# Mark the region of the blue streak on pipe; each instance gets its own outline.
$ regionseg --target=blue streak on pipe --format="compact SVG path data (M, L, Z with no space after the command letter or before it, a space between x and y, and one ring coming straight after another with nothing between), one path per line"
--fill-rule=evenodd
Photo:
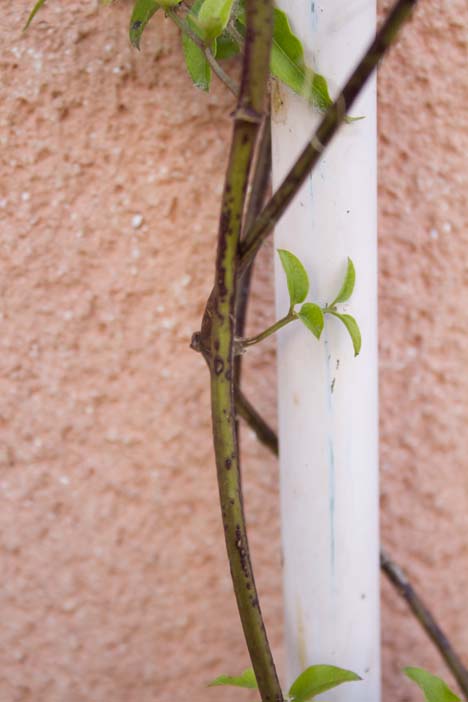
M310 5L311 27L313 29L315 29L317 25L317 0L311 0Z
M335 574L335 556L336 548L335 525L335 460L333 438L332 434L328 432L328 471L329 493L330 540L330 548L331 572L333 577ZM332 425L333 411L331 384L330 361L331 355L329 351L329 344L326 332L324 330L324 347L325 353L326 375L327 408L328 414L329 424Z
M333 443L332 439L329 435L328 439L329 457L329 501L330 523L330 539L331 561L331 570L332 576L335 576L335 463Z

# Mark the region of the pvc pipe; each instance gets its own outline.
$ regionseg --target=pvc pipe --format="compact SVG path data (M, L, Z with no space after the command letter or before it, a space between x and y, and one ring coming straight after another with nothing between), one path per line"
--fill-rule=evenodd
M379 571L378 544L377 288L376 141L375 85L373 81L357 102L352 114L366 118L343 127L277 227L275 235L276 247L290 250L302 260L311 278L310 300L323 304L335 298L344 276L348 255L353 259L357 276L354 294L342 308L357 318L363 339L361 355L354 359L351 341L341 321L328 316L320 342L298 321L278 333L279 426L282 530L288 686L309 664L328 663L355 671L364 681L348 683L324 694L329 702L378 702L380 693ZM279 6L288 13L293 29L305 46L307 62L327 78L332 96L346 79L375 31L375 0L280 0ZM273 181L276 189L321 117L285 87L275 87L273 98ZM287 312L289 301L284 272L275 256L278 319Z

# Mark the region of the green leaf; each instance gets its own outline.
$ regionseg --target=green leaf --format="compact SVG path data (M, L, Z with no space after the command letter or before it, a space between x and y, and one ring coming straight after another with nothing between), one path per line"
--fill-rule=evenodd
M314 335L319 340L324 326L324 315L322 310L318 305L311 303L305 303L301 308L298 314L299 318L303 323Z
M292 90L322 111L326 110L333 102L329 94L327 83L325 78L306 65L304 57L303 47L297 36L293 33L286 13L274 7L274 25L270 67L272 75L284 83ZM236 16L236 20L240 24L240 28L245 34L245 14L240 11Z
M135 0L135 1L130 21L129 35L131 44L136 48L140 50L140 43L142 34L148 23L157 10L162 6L162 3L151 0Z
M22 31L26 31L29 27L32 21L37 13L41 8L44 4L46 0L37 0L30 13L26 23Z
M292 699L292 702L305 702L315 696L346 682L361 680L361 678L354 672L330 665L315 665L308 668L299 675L292 685L289 691L289 695Z
M205 91L209 90L211 79L211 69L203 52L187 35L183 34L182 39L183 54L188 72L195 86Z
M205 40L209 42L218 37L223 32L227 25L230 18L234 0L204 0L202 5L198 14L198 23L203 33Z
M182 35L182 44L185 61L188 72L195 86L205 91L209 90L211 79L211 68L202 50L184 33ZM196 0L186 18L187 23L194 33L202 39L202 33L198 26L196 18L198 11L205 0Z
M209 683L208 686L232 686L251 689L257 689L258 687L254 672L250 667L242 672L239 676L230 676L222 675Z
M307 295L309 288L309 281L307 273L304 267L298 258L293 254L286 250L278 249L278 253L284 270L286 275L291 307L298 303L303 302Z
M217 46L216 51L215 58L219 60L228 59L236 55L240 52L240 46L226 33L222 33L217 39Z
M432 674L421 668L413 667L406 667L403 672L422 689L427 702L460 702L460 698L452 691L442 679Z
M288 17L285 12L275 8L274 13L274 27L271 57L271 71L273 75L284 83L292 90L323 111L327 109L332 103L325 78L308 67L305 62L303 47L300 41L291 29Z
M351 315L338 313L338 312L330 310L326 311L341 320L345 326L351 338L353 344L354 352L355 357L360 353L362 342L360 330L358 325L355 319Z
M340 290L338 294L334 300L331 305L332 307L338 303L347 301L351 296L354 289L356 276L354 264L349 256L348 258L347 270Z

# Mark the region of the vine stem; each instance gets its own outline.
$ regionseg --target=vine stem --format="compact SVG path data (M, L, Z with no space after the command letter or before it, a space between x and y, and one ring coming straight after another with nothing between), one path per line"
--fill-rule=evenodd
M282 702L283 697L263 621L250 557L242 498L238 436L234 395L235 367L234 346L239 254L239 246L250 170L266 101L273 25L273 6L271 0L246 0L247 27L241 84L238 102L234 115L233 133L222 201L216 261L215 283L204 313L201 332L193 338L192 345L203 353L210 372L213 434L220 500L227 551L239 614L262 702Z
M239 93L239 88L235 81L227 74L216 60L211 51L197 34L192 30L187 22L177 14L176 10L172 9L167 9L166 12L167 16L175 23L177 27L193 41L203 53L206 59L216 76L221 80L234 96L238 97Z
M241 249L241 258L240 273L247 266L282 215L308 176L316 165L323 152L345 119L349 110L372 73L395 40L402 26L408 19L418 0L397 0L373 41L333 104L327 110L317 130L277 190L247 233Z
M395 589L406 602L410 610L438 651L456 680L464 695L468 700L468 671L451 643L437 622L435 618L402 569L392 560L387 551L380 548L380 561L381 569ZM239 415L255 433L260 442L264 445L277 457L279 452L278 439L277 435L269 425L252 405L239 388L236 394L236 408Z
M246 28L242 76L237 107L234 114L234 127L222 201L216 260L215 283L204 313L201 331L192 337L192 347L202 353L210 370L213 435L220 501L226 545L234 591L245 637L262 702L283 702L283 697L261 613L250 556L243 507L235 394L236 362L234 354L236 323L236 308L239 281L252 262L255 254L266 236L265 232L273 221L268 214L266 227L258 229L258 224L271 209L267 206L248 231L245 245L241 247L241 234L248 182L267 92L273 24L273 0L246 0ZM326 125L331 121L334 128L327 137L330 141L351 102L341 96L324 121ZM300 160L293 179L305 177L319 158L305 163ZM385 44L378 58L385 53L393 38L381 33L377 35ZM400 0L396 6L410 8L418 0ZM320 130L312 146L321 153L323 142L316 141L322 134ZM353 86L355 99L366 79ZM280 198L280 214L287 207L289 200ZM301 183L290 191L290 200Z

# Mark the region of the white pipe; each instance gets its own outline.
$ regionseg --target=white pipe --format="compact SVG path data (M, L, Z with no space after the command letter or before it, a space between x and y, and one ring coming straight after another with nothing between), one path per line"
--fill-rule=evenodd
M349 683L323 696L330 702L377 702L380 698L379 568L378 557L378 445L377 382L376 145L375 82L370 83L351 112L366 119L344 126L276 229L275 247L289 249L303 261L311 277L310 301L330 302L339 290L346 268L347 255L354 261L357 276L355 291L345 308L358 319L363 339L361 355L354 359L351 341L341 322L328 316L320 343L297 321L278 332L279 422L282 528L288 685L307 666L319 663L332 664L356 671L365 681ZM375 32L375 0L282 0L277 4L288 13L294 30L305 46L308 62L327 78L333 96L347 77ZM320 119L302 100L283 87L273 101L273 180L276 189ZM289 299L284 274L276 255L277 314L282 317L287 311Z

